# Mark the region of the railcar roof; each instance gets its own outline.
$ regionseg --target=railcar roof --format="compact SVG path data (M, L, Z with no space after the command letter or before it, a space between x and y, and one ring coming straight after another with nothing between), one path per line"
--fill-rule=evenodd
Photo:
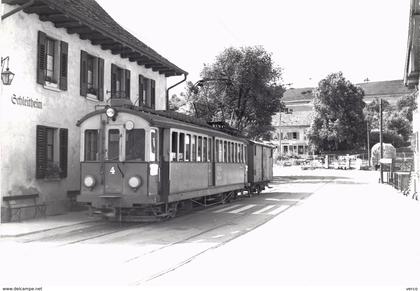
M147 121L152 125L160 127L171 128L187 128L191 130L198 129L202 131L207 131L222 137L226 137L244 140L247 138L241 135L233 129L229 128L221 128L219 123L219 127L214 127L208 124L205 120L179 113L170 111L156 111L151 109L129 105L117 106L113 107L119 112L124 112L139 116ZM77 121L76 125L79 126L86 120L91 117L96 115L105 113L105 108L89 113Z

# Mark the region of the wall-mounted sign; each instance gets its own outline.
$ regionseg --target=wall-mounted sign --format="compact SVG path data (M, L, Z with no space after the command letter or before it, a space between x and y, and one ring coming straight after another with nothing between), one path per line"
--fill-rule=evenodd
M28 97L16 96L16 94L13 94L11 98L11 100L12 104L30 107L33 108L42 109L42 102L37 99L33 100L33 99Z

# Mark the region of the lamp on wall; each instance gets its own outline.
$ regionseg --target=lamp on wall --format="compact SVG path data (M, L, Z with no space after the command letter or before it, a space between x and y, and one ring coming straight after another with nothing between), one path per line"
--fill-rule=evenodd
M4 85L11 85L13 79L15 74L9 70L9 58L8 56L5 58L1 57L1 65L2 69L1 74L1 78ZM6 70L4 70L4 67L6 60L7 62Z

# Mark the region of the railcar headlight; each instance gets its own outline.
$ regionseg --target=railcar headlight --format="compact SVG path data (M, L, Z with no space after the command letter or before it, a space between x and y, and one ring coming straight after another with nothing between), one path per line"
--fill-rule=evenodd
M96 182L95 178L93 176L87 175L89 176L85 176L83 183L84 183L85 187L90 188L90 189L94 187Z
M128 185L133 189L135 190L136 189L140 187L141 185L141 178L137 176L133 176L131 177L130 177L128 181Z
M116 110L114 108L110 107L109 106L106 110L106 114L108 118L115 118L116 116Z

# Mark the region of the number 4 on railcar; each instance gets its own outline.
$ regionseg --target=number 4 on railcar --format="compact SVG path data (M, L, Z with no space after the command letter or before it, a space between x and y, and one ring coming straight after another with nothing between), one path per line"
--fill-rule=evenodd
M272 177L272 147L259 143L251 142L244 138L225 132L197 119L174 113L152 111L132 106L108 106L88 114L78 121L81 131L81 194L78 198L79 202L87 203L95 213L100 213L113 218L128 221L144 221L172 217L180 207L191 208L195 204L206 205L228 201L234 198L240 191L260 192Z

